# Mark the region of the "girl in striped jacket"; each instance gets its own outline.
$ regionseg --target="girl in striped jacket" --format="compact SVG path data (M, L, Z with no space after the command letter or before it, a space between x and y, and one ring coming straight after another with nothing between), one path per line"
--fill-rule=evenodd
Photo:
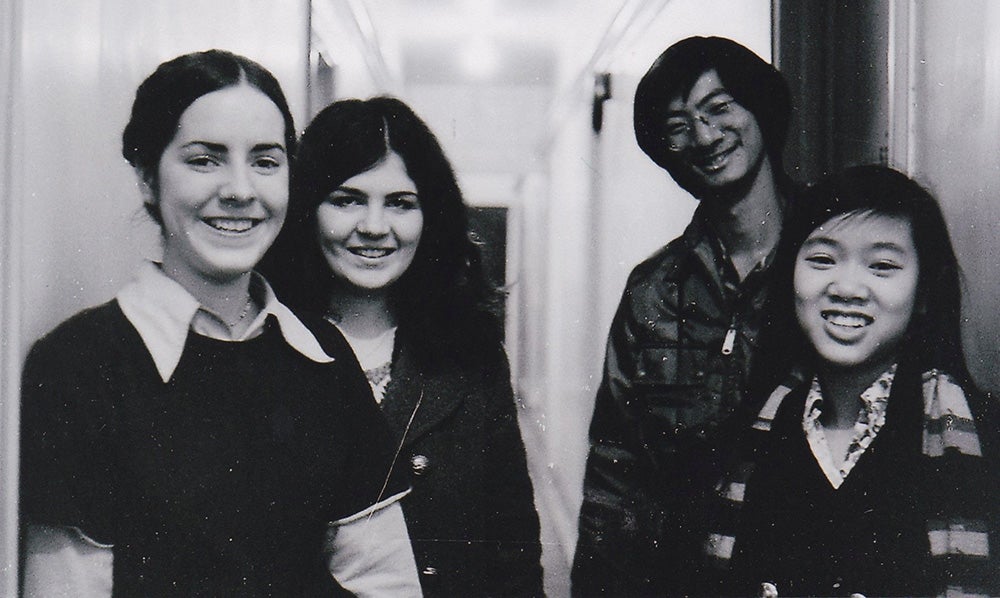
M880 165L849 168L811 187L801 204L801 213L786 231L776 266L778 279L754 384L769 398L747 427L744 450L718 488L720 511L705 551L723 572L720 593L737 595L846 596L858 593L871 596L991 595L998 591L995 536L997 484L989 410L967 372L961 346L959 269L940 208L928 192L905 175Z

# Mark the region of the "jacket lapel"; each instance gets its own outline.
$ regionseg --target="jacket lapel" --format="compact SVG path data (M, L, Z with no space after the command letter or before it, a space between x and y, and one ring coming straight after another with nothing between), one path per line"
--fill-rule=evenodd
M401 444L402 448L409 446L429 431L436 427L462 404L469 392L468 381L463 381L461 376L453 371L431 377L420 372L411 352L404 343L400 348L392 367L392 375L383 400L383 411L393 430L398 434L407 433Z

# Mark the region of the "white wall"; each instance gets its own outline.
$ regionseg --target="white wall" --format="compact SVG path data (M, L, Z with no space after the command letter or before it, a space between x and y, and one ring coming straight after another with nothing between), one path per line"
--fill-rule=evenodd
M120 139L137 85L161 62L182 53L216 47L242 53L266 65L282 83L298 123L304 118L308 46L308 0L163 0L155 2L124 0L4 0L0 14L3 24L3 112L4 145L0 146L3 216L0 223L5 245L0 264L3 285L3 364L0 400L3 406L0 437L3 452L0 503L0 595L14 595L16 536L16 419L18 396L15 379L26 346L65 317L85 306L109 300L143 258L158 256L158 231L145 217L133 174L120 154Z
M636 147L632 126L632 104L636 83L658 54L672 43L690 35L719 35L739 40L769 61L771 54L771 2L764 0L675 0L611 53L604 67L611 73L613 98L605 103L605 124L599 139L591 133L590 88L582 89L569 105L556 107L562 125L546 155L548 170L529 180L519 206L521 243L518 284L519 386L527 411L522 421L531 463L546 547L547 588L553 596L567 595L568 566L573 554L587 445L587 430L600 377L606 334L629 271L641 260L682 232L697 203Z
M909 33L913 53L909 56L910 76L907 94L898 93L895 97L897 112L908 121L909 134L898 153L904 166L932 190L942 204L965 277L965 346L970 369L983 389L1000 393L1000 296L1000 285L997 281L1000 270L1000 34L1000 3L987 0L963 0L949 3L936 2L914 3ZM901 30L908 24L897 23Z

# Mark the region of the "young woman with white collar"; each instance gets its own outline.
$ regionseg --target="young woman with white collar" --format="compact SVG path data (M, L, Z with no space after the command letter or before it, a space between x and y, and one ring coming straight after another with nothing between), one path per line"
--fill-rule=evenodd
M419 595L419 585L398 501L407 491L406 481L389 474L392 454L388 427L374 406L346 343L321 345L299 318L277 300L268 283L252 270L280 231L288 203L290 159L296 142L292 118L279 84L265 68L243 57L217 50L184 55L161 65L139 88L123 138L123 156L137 171L147 211L162 229L163 263L147 263L114 300L75 315L35 344L25 364L23 393L21 502L25 531L25 595L134 596L254 596Z

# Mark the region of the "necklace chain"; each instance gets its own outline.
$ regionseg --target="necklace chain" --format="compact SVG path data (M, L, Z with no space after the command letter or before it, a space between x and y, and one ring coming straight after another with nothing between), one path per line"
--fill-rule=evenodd
M239 315L235 320L228 324L231 329L235 327L247 318L253 305L252 298L248 295L247 299Z

